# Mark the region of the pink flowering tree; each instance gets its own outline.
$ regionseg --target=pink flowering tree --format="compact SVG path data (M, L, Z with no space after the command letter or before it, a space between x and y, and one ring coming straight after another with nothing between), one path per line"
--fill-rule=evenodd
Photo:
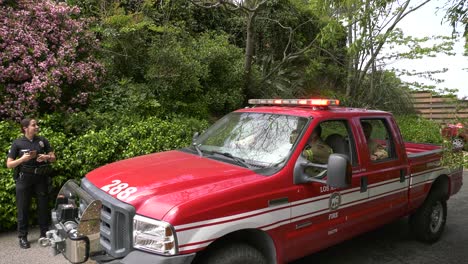
M58 3L48 0L24 0L12 1L0 0L0 117L11 119L20 118L26 115L55 111L75 111L86 104L90 93L98 88L99 81L103 71L103 66L92 56L91 51L99 44L91 32L87 30L87 24L85 20L78 18L80 10L76 7L69 6L64 3Z

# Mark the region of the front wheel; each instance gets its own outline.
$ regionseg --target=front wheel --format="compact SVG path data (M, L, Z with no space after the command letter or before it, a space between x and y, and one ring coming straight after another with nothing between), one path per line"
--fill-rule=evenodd
M204 264L262 264L266 264L265 258L258 250L247 244L240 244L236 244L226 245L223 247L219 248L214 251L209 253L204 260L199 261Z
M447 207L446 200L443 195L437 192L431 192L424 203L414 214L410 216L410 223L411 229L415 235L417 239L423 242L429 243L433 243L439 240L442 234L445 227L447 215Z

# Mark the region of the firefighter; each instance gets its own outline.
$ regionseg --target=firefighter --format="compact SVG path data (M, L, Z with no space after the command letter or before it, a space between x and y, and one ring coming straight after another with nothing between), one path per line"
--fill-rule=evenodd
M318 163L325 164L328 162L328 158L333 152L331 148L321 139L321 134L322 130L320 126L317 126L314 130L309 140L308 144L303 151L303 155L310 161L314 163Z
M388 154L384 147L371 138L372 130L372 125L368 122L361 122L363 129L367 142L368 148L370 155L370 159L373 160L377 160L384 159L388 157Z
M14 169L14 177L16 185L17 225L17 227L20 247L25 249L31 247L27 238L28 232L28 214L32 193L35 193L37 197L38 219L40 230L40 237L45 237L48 229L48 191L50 168L50 163L57 159L49 142L46 138L37 135L39 131L39 127L35 119L27 118L20 121L22 136L14 141L9 151L6 164L8 168Z

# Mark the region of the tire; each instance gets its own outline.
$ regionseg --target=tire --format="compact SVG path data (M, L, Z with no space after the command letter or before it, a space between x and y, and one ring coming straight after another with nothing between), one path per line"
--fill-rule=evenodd
M457 150L461 150L465 148L464 147L465 143L463 139L459 137L457 137L452 139L452 143L453 149Z
M410 226L412 231L418 240L427 243L433 243L439 240L444 230L446 222L447 214L447 205L446 200L443 195L439 192L435 191L430 193L426 199L424 203L414 214L410 216Z
M200 260L200 263L207 264L266 264L265 258L258 250L251 246L247 244L242 244L239 243L235 244L226 245L213 251L206 255L204 260Z

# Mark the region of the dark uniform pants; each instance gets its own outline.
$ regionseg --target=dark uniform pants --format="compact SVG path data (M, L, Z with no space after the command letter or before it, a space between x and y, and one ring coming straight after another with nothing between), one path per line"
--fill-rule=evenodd
M37 198L38 220L41 233L45 233L48 229L48 219L49 215L48 208L48 183L46 175L40 175L20 173L16 180L16 197L17 213L18 233L18 237L27 236L28 232L28 214L30 206L32 194L35 193Z

